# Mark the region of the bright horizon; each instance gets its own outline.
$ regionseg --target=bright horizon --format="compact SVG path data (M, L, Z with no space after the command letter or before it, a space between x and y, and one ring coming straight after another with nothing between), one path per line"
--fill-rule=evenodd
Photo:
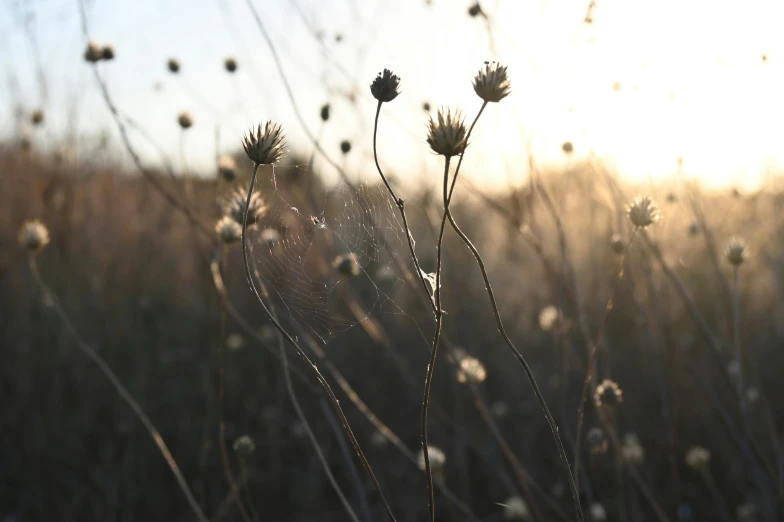
M471 79L485 60L496 59L508 65L513 93L499 104L491 104L480 119L465 157L465 174L489 188L525 180L529 146L540 167L560 166L595 155L624 177L645 183L670 180L683 157L684 172L708 186L754 188L784 169L784 41L778 35L784 2L748 1L741 9L729 2L598 2L591 11L592 24L583 23L589 2L543 0L529 3L506 0L482 2L491 22L467 16L469 2L439 1L363 2L290 0L254 3L274 41L306 123L334 160L342 161L339 145L344 138L353 143L347 169L372 175L372 129L375 104L367 87L379 70L391 67L402 79L400 98L382 108L378 151L384 168L399 178L440 174L440 161L426 148L424 102L461 108L470 122L481 104L471 88ZM99 0L87 3L90 36L95 42L115 45L117 59L101 66L119 110L140 123L169 153L177 166L180 161L180 133L175 117L183 109L195 114L196 125L186 133L183 148L189 170L214 173L216 123L220 122L220 153L236 150L243 132L253 123L270 118L283 124L292 150L308 155L312 147L294 113L268 49L244 1L210 0L194 4L183 0L123 2ZM106 130L119 148L113 122L82 56L84 44L75 0L54 0L36 6L29 34L20 28L18 10L7 3L2 6L0 46L9 94L0 110L0 140L16 137L12 104L18 100L27 114L43 104L47 126L32 133L36 142L55 145L68 130L87 135ZM133 140L150 166L159 165L157 153L136 133ZM234 78L222 69L225 56L236 56L240 68ZM48 103L37 82L38 58L47 78ZM165 69L168 57L175 57L183 67L176 78ZM320 106L331 103L331 119L321 132ZM561 153L561 143L571 140L576 150L570 159ZM355 92L356 105L347 102L346 92ZM310 29L324 33L323 47ZM317 158L317 166L328 173L326 162Z

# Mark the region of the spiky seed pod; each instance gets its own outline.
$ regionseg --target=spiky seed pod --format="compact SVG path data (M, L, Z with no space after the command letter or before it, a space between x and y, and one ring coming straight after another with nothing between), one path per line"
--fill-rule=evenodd
M524 520L528 519L530 515L530 511L527 505L523 499L517 496L507 498L503 505L503 514L504 520Z
M38 220L32 220L24 223L20 229L19 234L19 242L21 246L30 252L39 252L44 249L50 240L49 234L45 225Z
M31 121L33 125L38 126L42 124L44 120L44 114L42 110L38 109L39 110L34 110L31 115Z
M330 105L331 104L327 103L321 107L320 115L321 119L325 122L329 120L330 114Z
M632 223L637 227L644 228L657 222L660 218L658 207L654 201L647 196L638 196L631 204L627 206L627 212Z
M348 154L351 150L352 146L349 140L343 140L340 145L341 151L344 154Z
M747 256L746 245L745 241L740 236L735 236L730 239L724 253L726 259L734 266L740 266L745 260Z
M688 450L685 456L685 461L688 466L695 470L699 470L707 468L711 456L710 451L703 447L699 446L695 446Z
M224 155L219 158L218 165L218 171L221 176L228 182L233 181L236 177L237 164L235 159L231 156Z
M349 278L354 277L359 275L361 270L359 264L355 255L352 253L344 256L340 255L333 260L333 266L342 277Z
M281 126L268 120L265 124L259 124L255 130L251 128L248 134L243 137L243 147L247 155L255 164L260 165L273 164L280 160L285 151L285 144Z
M175 59L174 58L170 58L167 62L167 67L170 72L174 74L177 74L180 70L180 66L179 62Z
M569 155L574 151L574 147L572 142L570 141L566 141L561 145L562 150L565 154Z
M611 235L610 244L612 249L615 254L620 255L625 251L626 245L620 234L615 234Z
M242 229L239 223L229 216L224 216L216 223L215 230L222 242L226 244L230 244L240 240L242 233Z
M255 451L255 444L253 440L249 435L243 435L236 439L233 445L233 448L235 452L239 457L244 459L250 457Z
M101 50L101 56L103 60L110 61L115 58L115 52L114 47L110 44L105 44Z
M599 407L604 406L613 407L623 402L623 392L616 382L609 379L605 379L597 387L595 391L594 400L598 408Z
M473 83L473 87L476 94L482 99L487 102L497 103L510 94L511 88L507 73L507 66L503 66L494 61L486 61L483 68L481 68L474 78Z
M586 438L587 444L589 451L593 454L599 454L603 453L607 450L608 444L606 434L599 428L595 427L588 431Z
M592 522L605 522L607 519L607 513L605 507L600 502L595 502L590 505L589 510Z
M101 46L94 42L89 42L86 48L83 56L86 61L90 63L96 63L102 59L102 50Z
M399 90L400 78L388 69L384 69L383 72L379 73L370 86L371 93L379 102L390 102L396 98L400 92Z
M224 214L232 219L241 226L244 218L248 189L240 187L235 190L223 201L222 208ZM248 227L255 225L262 219L266 212L267 208L263 200L259 194L255 191L251 196L247 220Z
M226 70L230 73L234 73L237 70L238 66L236 59L233 57L227 57L224 61L224 66Z
M178 116L177 120L179 124L182 129L189 129L193 125L194 121L193 117L191 113L186 111L182 111Z
M440 108L437 113L437 117L435 120L431 115L428 125L428 133L427 142L435 153L449 157L457 155L463 152L467 145L466 135L467 133L462 114L459 110L452 111L446 108Z

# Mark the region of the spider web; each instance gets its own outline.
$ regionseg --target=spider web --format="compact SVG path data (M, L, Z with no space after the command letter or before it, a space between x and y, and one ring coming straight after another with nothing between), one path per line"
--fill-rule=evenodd
M394 298L404 285L403 273L407 261L404 229L397 218L397 209L385 187L374 180L325 187L315 174L300 166L261 168L258 174L257 188L267 208L265 216L249 236L252 260L257 275L261 280L280 317L290 321L325 344L338 335L370 317L373 312L408 315L395 303ZM357 273L351 275L347 269L353 266Z

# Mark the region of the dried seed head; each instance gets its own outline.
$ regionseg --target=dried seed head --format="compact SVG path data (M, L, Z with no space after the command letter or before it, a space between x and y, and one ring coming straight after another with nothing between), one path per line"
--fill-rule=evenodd
M689 449L686 454L685 459L686 464L693 469L698 470L704 469L708 466L711 456L710 451L703 447L700 446L696 446Z
M325 122L329 120L330 114L330 105L331 104L327 103L321 107L320 115L321 119Z
M24 223L19 232L19 242L21 246L30 252L38 252L44 249L50 240L49 234L45 225L41 222L37 220L33 220Z
M383 447L387 445L389 441L385 435L380 431L374 431L371 436L371 445L375 447Z
M446 461L446 457L443 451L435 446L429 445L428 448L428 453L431 469L434 474L443 472ZM419 469L424 471L425 469L424 451L420 450L418 454L417 461Z
M243 336L237 333L233 333L228 336L226 340L226 344L227 348L231 351L237 351L243 348L244 344L244 340Z
M233 445L234 450L240 458L247 458L251 456L255 451L255 444L253 440L249 435L243 435L236 439Z
M549 331L557 328L562 320L562 314L554 305L548 305L540 311L538 320L540 328L545 331Z
M31 121L33 125L38 126L42 124L44 120L44 114L42 110L38 109L39 110L34 110L31 115Z
M223 243L230 244L240 240L242 233L242 229L239 223L229 216L223 216L216 224L215 228L216 232Z
M726 259L734 266L739 266L744 262L747 256L746 243L740 236L733 236L730 240L724 252Z
M236 176L237 164L235 159L231 156L224 155L219 158L218 165L218 172L226 181L230 182L234 180Z
M341 151L344 154L348 154L351 150L352 146L350 142L347 140L343 140L340 145Z
M627 212L631 221L636 227L643 228L655 223L660 219L660 214L656 203L647 196L638 196L631 204L627 206Z
M609 379L605 379L596 388L594 396L594 400L597 407L607 406L609 407L613 407L623 402L623 392L616 382Z
M179 63L176 59L172 58L170 58L167 62L167 67L170 72L175 74L179 72L180 68L180 64Z
M193 117L191 113L187 111L182 111L178 116L178 120L177 120L179 124L182 129L187 129L192 126L194 122Z
M612 249L614 253L619 255L623 253L626 247L626 245L620 234L615 233L611 237L610 244Z
M83 55L85 60L90 63L96 63L102 59L102 50L101 46L94 42L88 42L87 46Z
M383 72L379 73L370 86L371 93L379 102L390 102L396 98L400 92L399 90L400 78L388 69L384 69Z
M510 83L507 73L507 66L503 66L494 61L490 62L486 61L483 68L481 68L474 78L473 83L473 87L476 94L485 101L497 103L510 94Z
M586 438L589 451L593 454L599 454L603 453L607 450L608 444L606 436L604 432L600 428L594 427L587 433Z
M428 125L428 133L427 142L435 153L449 157L461 154L467 146L466 133L466 129L461 111L457 110L453 113L450 109L439 108L436 120L431 115Z
M251 128L248 134L243 137L243 146L247 155L255 164L260 165L273 164L280 160L285 151L285 144L281 126L268 120L265 124L259 124L255 130Z
M482 9L479 3L477 3L479 2L475 3L469 7L468 12L469 16L474 17L484 14L483 13Z
M527 505L523 499L517 496L507 498L503 505L504 509L503 512L504 520L524 520L528 519L530 515L530 511Z
M565 141L562 145L562 150L565 154L569 155L573 152L574 148L573 143L569 141Z
M607 513L605 507L600 502L595 502L590 505L589 510L592 522L605 522L607 519Z
M342 277L348 278L358 276L360 273L360 267L356 257L353 253L344 256L340 255L334 259L332 265Z
M461 350L458 354L457 363L458 367L457 374L457 380L461 383L471 383L478 384L484 381L487 376L487 372L484 366L479 359L471 356Z
M635 433L628 433L624 436L621 450L621 454L624 460L631 464L641 464L645 459L645 452L639 441L639 439Z
M690 236L695 236L699 233L700 227L699 223L695 222L694 222L689 225L688 231Z
M222 208L224 215L229 217L241 226L244 220L248 189L240 187L235 190L223 201ZM251 196L247 220L247 224L249 227L258 223L265 214L267 209L263 200L258 193L254 191Z
M101 57L103 60L110 61L115 58L115 54L114 47L110 44L105 44L101 50Z
M224 66L226 70L230 73L234 73L237 70L238 66L236 59L233 57L227 57L224 61Z

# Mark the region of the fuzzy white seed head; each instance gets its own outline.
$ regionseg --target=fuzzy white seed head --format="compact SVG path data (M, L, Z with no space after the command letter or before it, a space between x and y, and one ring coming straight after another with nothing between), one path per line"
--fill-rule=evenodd
M595 502L590 505L589 509L591 520L594 522L605 522L607 519L607 513L602 503Z
M621 455L626 462L636 465L643 463L645 459L645 452L636 434L632 433L627 433L624 437L621 449Z
M445 466L446 460L446 456L442 450L434 446L430 445L428 448L428 453L431 469L433 473L442 472ZM424 451L420 449L417 459L418 466L421 470L425 471L425 462Z
M616 382L609 379L604 379L597 387L595 391L594 398L597 407L607 406L609 407L613 407L623 402L623 392Z
M457 380L461 383L473 383L477 384L483 382L487 376L487 372L480 360L467 354L463 354L458 360Z
M242 232L242 228L239 223L229 216L224 216L215 224L215 230L222 242L226 244L230 244L239 241L241 238Z
M30 252L38 252L44 249L50 240L49 234L45 225L41 222L37 220L34 220L24 223L19 232L19 241L20 245Z
M710 451L703 447L699 446L695 446L688 450L685 456L685 461L687 465L693 469L698 470L704 469L708 466L711 456Z
M240 458L244 459L250 457L255 451L255 444L253 440L250 436L246 435L242 435L234 442L233 447L234 450Z
M229 217L241 226L243 223L247 199L247 189L240 187L233 191L228 197L223 200L222 206L223 214ZM259 222L266 213L267 208L263 200L259 194L254 191L251 196L250 201L247 220L248 226L252 226Z
M747 256L747 248L746 243L740 236L735 236L730 239L724 253L726 259L734 266L739 266L744 262Z
M530 516L530 511L527 505L523 499L517 496L514 496L507 499L504 503L504 513L503 511L504 520L527 520Z

